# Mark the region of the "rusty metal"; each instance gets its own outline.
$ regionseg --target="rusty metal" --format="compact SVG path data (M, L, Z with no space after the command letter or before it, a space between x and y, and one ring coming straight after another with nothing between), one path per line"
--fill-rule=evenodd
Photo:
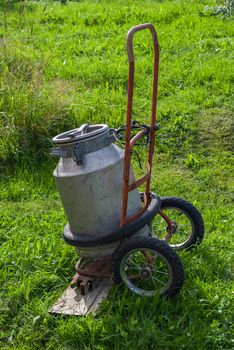
M89 292L92 291L93 287L92 288L92 283L94 280L94 278L87 277L83 277L78 287L80 288L80 291L81 295L85 295Z
M77 287L78 283L79 275L76 273L72 278L71 282L70 283L70 287L73 288Z
M112 256L106 256L108 257L103 257L100 259L93 259L88 262L84 267L81 266L83 262L84 258L80 258L76 265L76 270L78 274L80 279L86 278L87 277L92 278L99 277L104 278L108 278L110 277L112 273L111 266Z
M129 192L136 188L137 188L147 180L150 174L150 169L145 175L131 184L129 185L128 190Z
M134 215L128 216L127 221L127 223L130 223L135 221L141 217L144 213L148 207L148 206L146 203L144 206L137 211Z
M138 132L135 136L131 138L130 142L130 146L131 152L133 148L138 140L144 136L147 132L148 131L144 128Z
M122 201L121 227L130 222L135 220L146 211L150 203L150 183L151 177L152 161L154 149L156 114L156 104L157 98L158 76L159 52L157 36L154 26L149 23L136 26L130 29L127 35L127 48L129 63L128 92L126 120L126 133L125 146L124 163L123 178ZM145 29L149 29L152 36L154 48L154 72L152 96L151 117L149 137L149 145L147 161L147 172L145 176L138 180L134 184L130 185L129 184L130 166L132 149L137 140L144 135L143 129L131 139L132 115L133 96L134 76L134 63L133 40L134 33ZM127 218L128 196L129 191L137 187L145 182L144 206L135 214Z
M165 235L164 240L166 240L166 241L170 239L172 235L174 227L173 228L173 223L167 215L161 210L159 210L159 215L167 222L168 226L167 234Z

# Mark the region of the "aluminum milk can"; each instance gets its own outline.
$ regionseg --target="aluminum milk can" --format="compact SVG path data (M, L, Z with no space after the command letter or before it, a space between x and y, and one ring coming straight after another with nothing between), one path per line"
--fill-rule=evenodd
M123 166L124 151L119 147L114 144L115 138L112 130L105 124L92 125L84 124L77 129L71 130L54 137L53 141L58 147L52 150L53 155L60 156L60 160L53 174L55 178L63 206L68 220L68 225L64 228L71 231L73 235L84 235L88 236L96 235L100 236L113 231L120 227L122 202ZM100 247L96 247L81 249L81 255L88 256L106 255L112 252L117 243L107 245ZM137 188L129 193L128 204L128 215L134 214L141 206L141 200ZM134 182L134 175L131 169L130 182Z

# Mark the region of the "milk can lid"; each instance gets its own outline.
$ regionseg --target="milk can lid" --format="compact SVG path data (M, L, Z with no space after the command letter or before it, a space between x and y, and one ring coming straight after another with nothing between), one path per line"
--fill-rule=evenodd
M97 136L105 132L109 129L107 124L96 124L92 125L86 124L82 124L80 127L60 134L56 136L51 140L58 145L72 143L82 141L84 141Z

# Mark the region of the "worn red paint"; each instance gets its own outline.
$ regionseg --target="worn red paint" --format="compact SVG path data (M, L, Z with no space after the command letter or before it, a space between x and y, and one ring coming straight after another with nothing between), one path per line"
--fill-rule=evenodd
M136 26L130 29L127 35L127 49L129 61L128 93L126 119L126 135L125 146L124 163L123 178L122 201L121 227L127 223L132 222L139 218L146 210L150 203L150 187L152 163L154 150L155 132L157 100L158 80L159 50L157 36L154 26L149 23ZM131 139L132 113L133 96L134 76L134 63L133 40L134 33L145 29L149 29L151 33L154 47L154 73L152 94L151 117L149 139L149 144L146 175L134 182L134 184L129 185L129 180L131 157L132 149L138 139L145 135L145 129L143 128ZM145 182L144 205L138 212L127 218L128 192L138 187Z

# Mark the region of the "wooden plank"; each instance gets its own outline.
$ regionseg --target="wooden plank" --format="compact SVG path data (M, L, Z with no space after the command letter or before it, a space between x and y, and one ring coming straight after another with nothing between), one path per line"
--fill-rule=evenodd
M110 290L113 284L111 279L104 278L96 280L95 281L93 290L88 292L86 295L81 295L80 291L78 287L72 288L69 286L62 295L52 307L49 312L53 314L58 314L78 316L85 316L90 313L95 314L101 302L107 297Z

